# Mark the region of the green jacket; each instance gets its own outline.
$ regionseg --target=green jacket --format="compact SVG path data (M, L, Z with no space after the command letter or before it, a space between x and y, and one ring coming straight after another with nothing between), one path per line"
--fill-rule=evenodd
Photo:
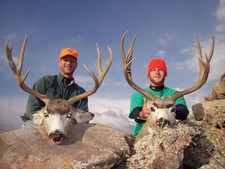
M138 107L142 107L143 105L143 99L144 95L138 92L136 92L132 95L131 99L130 108L130 112L129 117L130 119L134 119L132 112L134 108ZM154 96L163 97L172 96L178 91L167 87L163 87L165 88L161 91L154 91L150 87L143 89L145 90L152 93ZM133 136L136 137L140 131L145 122L139 122L141 123L136 123L135 129L133 133ZM187 107L184 97L180 97L174 102L177 104L182 104L186 106ZM148 97L147 100L149 99Z
M33 85L33 89L41 93L46 95L50 99L63 99L67 100L72 97L80 94L85 92L85 90L77 84L75 83L74 79L72 80L70 84L66 85L66 80L61 74L50 76L44 76L40 79ZM43 102L37 98L32 95L29 95L25 114L20 117L25 121L31 119L32 119L32 115L45 106L44 102ZM81 100L76 102L72 105L74 108L81 109L87 111L88 111L88 98L85 98Z

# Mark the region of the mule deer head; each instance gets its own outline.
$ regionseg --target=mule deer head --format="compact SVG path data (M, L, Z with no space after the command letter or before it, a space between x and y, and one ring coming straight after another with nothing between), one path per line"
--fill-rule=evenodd
M48 135L51 142L55 144L60 144L65 137L68 131L74 123L85 123L90 121L94 116L92 113L77 109L73 108L71 105L76 102L95 93L97 91L110 67L113 59L113 55L111 49L108 47L110 55L110 58L104 70L102 70L101 59L101 55L100 50L97 44L98 62L98 78L84 65L87 71L93 79L95 83L94 87L88 91L79 95L73 97L68 100L58 99L54 99L50 100L47 96L40 93L28 87L25 83L27 77L29 72L29 68L23 77L21 77L21 73L23 65L23 61L25 49L28 37L26 36L23 43L20 54L19 61L17 69L12 58L12 47L8 48L8 39L6 42L5 48L6 52L6 56L10 67L14 75L17 82L21 89L30 94L35 96L45 103L44 107L36 113L33 116L32 120L34 124L39 125L43 125Z
M207 80L210 69L210 63L214 50L214 38L212 35L212 44L211 49L208 55L206 53L205 56L206 62L203 61L201 47L198 39L195 35L196 42L198 49L198 57L200 70L199 75L198 81L192 87L176 93L172 96L168 97L157 97L148 92L141 88L133 82L131 75L131 65L134 59L132 57L134 43L136 39L137 35L137 34L134 36L132 40L128 51L125 55L124 48L124 41L127 31L122 35L120 46L121 53L122 59L124 63L124 75L126 80L131 87L135 90L141 93L146 97L151 99L147 101L147 108L148 108L150 112L150 116L149 116L145 125L148 125L149 127L158 126L163 128L165 126L170 126L174 124L175 122L175 113L176 109L175 104L175 100L180 97L186 95L195 91L199 89Z

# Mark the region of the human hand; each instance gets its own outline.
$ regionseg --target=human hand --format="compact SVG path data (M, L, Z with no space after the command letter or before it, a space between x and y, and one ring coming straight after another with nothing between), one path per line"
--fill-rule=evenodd
M143 104L142 110L139 114L139 119L146 120L147 120L148 116L149 118L150 112L150 111L147 107L147 101L145 97L143 99L144 103Z

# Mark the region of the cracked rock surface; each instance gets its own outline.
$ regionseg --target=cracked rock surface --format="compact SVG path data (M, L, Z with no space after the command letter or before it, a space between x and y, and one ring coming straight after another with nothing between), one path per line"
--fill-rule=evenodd
M42 127L37 127L33 128L16 130L0 134L0 169L8 168L6 169L22 168L45 169L64 168L62 169L73 168L77 169L80 168L84 169L87 168L110 168L119 164L126 159L126 157L130 150L124 138L123 134L109 127L102 125L89 123L91 124L80 124L74 125L67 135L62 144L58 145L54 145L49 141L45 132Z

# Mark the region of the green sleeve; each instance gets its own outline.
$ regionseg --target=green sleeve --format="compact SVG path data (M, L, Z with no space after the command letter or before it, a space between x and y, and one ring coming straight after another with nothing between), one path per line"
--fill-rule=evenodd
M176 105L181 104L182 104L187 107L186 101L185 100L183 96L181 97L177 99L176 99L175 103Z
M144 98L143 94L139 93L140 92L136 92L132 95L130 103L130 111L129 118L134 119L133 114L130 112L132 112L134 108L138 107L142 107L143 105L143 96Z
M164 93L165 95L164 94L165 97L169 96L173 96L174 94L178 92L177 90L165 87L166 92ZM186 101L185 100L183 96L181 98L180 96L177 100L176 98L175 104L177 104L175 105L182 104L187 107Z

